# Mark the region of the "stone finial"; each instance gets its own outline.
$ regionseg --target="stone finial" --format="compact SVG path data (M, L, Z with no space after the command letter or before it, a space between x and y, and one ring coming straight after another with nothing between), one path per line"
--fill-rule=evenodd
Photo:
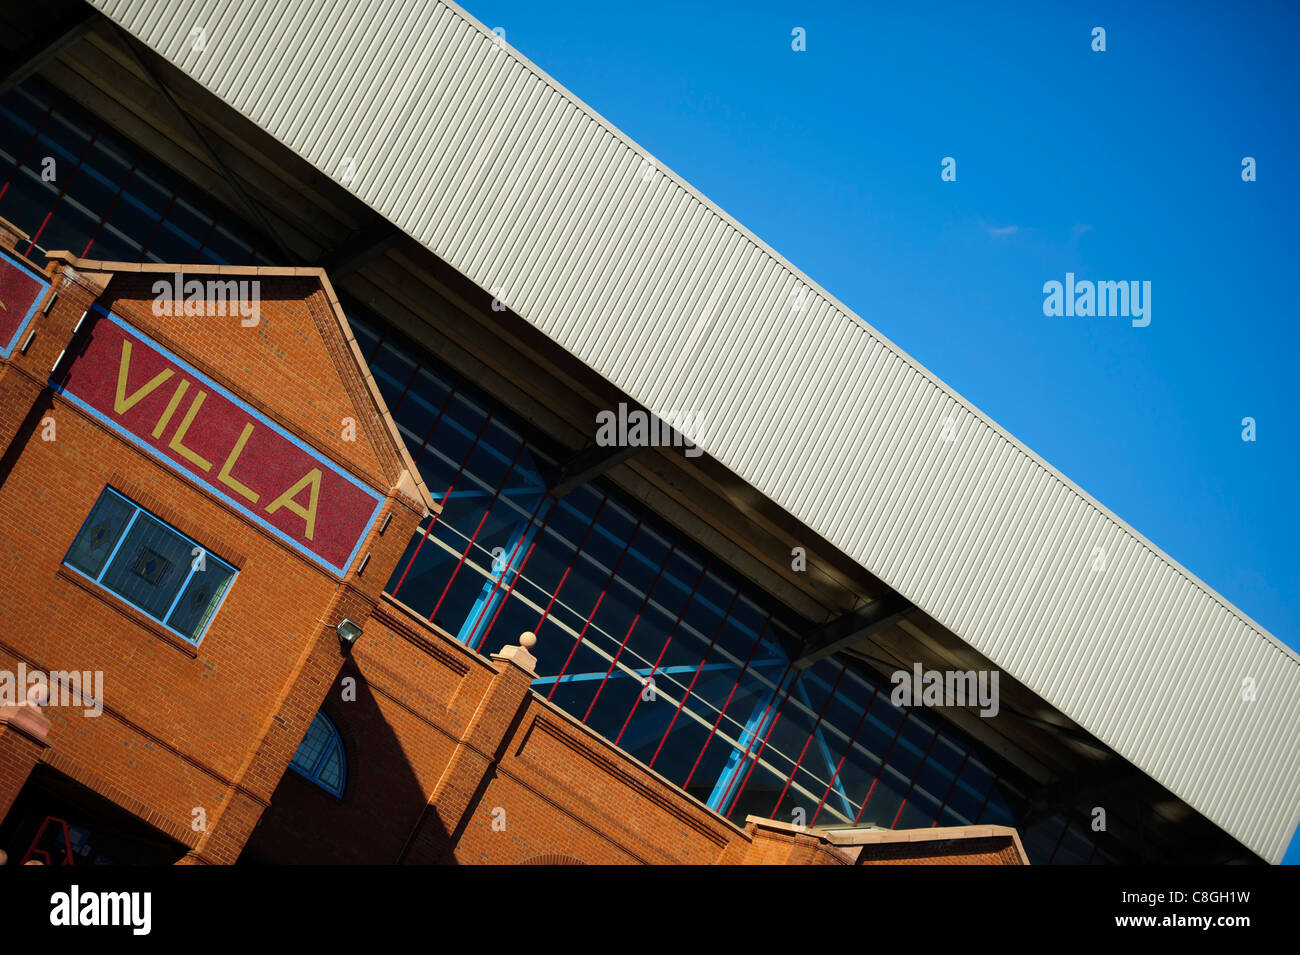
M491 655L493 660L509 661L535 676L537 660L530 651L537 641L536 635L531 632L524 632L520 636L518 645L506 645L499 653Z

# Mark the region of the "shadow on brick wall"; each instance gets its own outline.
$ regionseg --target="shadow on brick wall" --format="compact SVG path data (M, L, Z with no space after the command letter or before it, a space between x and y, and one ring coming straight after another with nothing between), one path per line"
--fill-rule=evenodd
M373 691L353 659L346 662L322 709L338 729L347 755L346 782L341 799L292 770L286 772L238 862L242 864L391 864L399 861L416 825L437 825L436 815L425 815L427 795ZM341 703L345 679L355 679L356 699Z

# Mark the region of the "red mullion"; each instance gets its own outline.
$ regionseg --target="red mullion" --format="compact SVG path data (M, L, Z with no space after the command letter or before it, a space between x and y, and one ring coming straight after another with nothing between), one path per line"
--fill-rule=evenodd
M102 122L95 129L71 174L67 179L47 213L41 224L29 241L26 254L30 256L53 213L66 194L67 190L75 179L91 149L94 145L102 128Z
M475 649L483 645L505 602L513 591L515 585L520 578L537 541L536 536L528 549L520 566L516 571L513 579L506 591L504 600L497 608L487 628L476 644ZM523 541L522 537L516 543L507 559L500 578L495 581L488 597L488 601L484 603L473 623L470 632L476 629L492 598L500 588L501 582L513 561L514 557ZM548 498L544 491L539 495L539 499L528 519L528 527L532 526L543 502ZM551 512L548 510L547 515L538 531L539 536L543 533Z
M127 177L123 178L115 195L108 209L101 218L99 224L82 254L83 258L87 256L109 218L118 205L127 184L134 174L144 154L144 150L139 150Z
M412 460L424 451L446 412L452 399L458 391L454 385L449 385L448 394L441 405L435 418L428 429L420 447L416 454L412 456ZM420 371L424 367L422 362L416 361L412 372L397 401L390 410L395 414L405 400ZM387 328L381 331L380 338L371 356L367 358L367 366L378 353L387 338ZM471 448L469 454L473 451L482 433L482 426L480 432ZM452 484L461 475L459 470ZM486 427L486 418L483 426ZM465 460L468 460L468 455Z
M807 739L794 765L779 797L769 817L775 819L775 818L806 753L820 726L825 713L829 706L848 667L848 663L844 663L840 672L820 710Z
M217 227L218 223L219 215L214 214L208 229L200 241L195 254L197 262L203 251Z
M412 456L413 460L427 448L435 431L445 415L453 397L459 392L455 385L449 385L448 393L434 420L431 424L416 454Z
M391 594L395 599L399 592L410 569L413 565L424 543L428 538L437 519L438 514L432 514L429 524L409 560Z
M973 821L974 823L978 823L985 811L993 793L996 789L999 777L994 774L988 791L980 808Z
M412 457L413 462L425 450L438 426L441 422L458 390L454 383L449 383L448 392L425 436L419 449ZM403 571L391 595L396 598L405 579L437 520L437 513L431 515L430 523ZM382 326L376 346L366 358L367 366L373 361L386 341L388 334L388 327ZM404 400L424 364L417 361L411 377L403 391L399 404ZM443 495L444 499L459 478L464 466L463 461L461 467L453 478L452 484ZM486 417L484 423L470 450L472 454L486 424ZM465 461L469 460L467 452Z
M391 594L396 598L409 571L437 521L439 514L434 512L424 533ZM455 386L450 386L448 394L443 403L435 420L430 427L417 455L412 456L412 460L424 451L445 414L456 391ZM446 500L447 495L451 493L463 472L465 464L481 436L487 422L486 418L479 432L456 473L453 477L451 485L443 492L442 500ZM385 339L386 332L381 333L380 346ZM428 618L432 621L432 615Z
M428 429L419 449L412 456L413 462L428 447L433 435L446 413L452 400L458 393L457 385L449 384L448 393L439 409L437 414ZM373 355L378 353L378 349L386 340L386 329L381 335L379 342ZM417 364L416 375L423 366L421 363ZM372 360L367 357L367 364ZM476 436L476 444L478 439ZM457 478L460 472L458 471Z
M681 624L685 614L712 564L713 559L711 553L702 565L701 570L679 613L676 618L665 643L658 656L649 676L653 680L654 673L666 652ZM631 708L615 741L617 746L641 700L641 694L636 694Z
M735 682L717 716L704 743L701 748L682 787L684 789L688 787L703 757L716 734L722 720L739 687L768 626L775 607L769 612L749 651ZM738 599L740 592L739 587L720 623L710 644L710 650L720 635L733 608Z
M945 795L936 815L935 819L930 828L937 827L942 815L963 771L969 760L973 750L968 747L961 763L954 776L953 781Z
M652 682L658 666L662 661L684 617L685 612L693 598L709 567L712 560L711 556L702 566L701 571L673 625L664 644L653 665L647 678ZM632 705L614 742L618 746L642 698L642 694L634 694Z
M885 753L875 774L871 785L852 824L857 825L874 791L875 786L886 767L889 759L907 721L912 714L910 710L906 710Z
M737 587L730 602L723 614L718 626L693 675L690 683L684 692L676 712L671 720L659 745L661 748L685 702L689 697L698 678L729 617L740 595L740 588ZM711 728L711 732L693 766L691 771L682 787L684 789L689 782L705 750L710 742L725 711L730 702L757 647L761 641L762 635L766 633L767 627L775 608L769 612L748 654L739 676L720 712L719 716ZM709 563L701 573L675 626L659 655L655 665L655 669L663 659L684 614L690 603L694 598L709 566L711 566L712 556ZM638 696L624 725L625 728L641 698ZM658 748L655 755L658 756Z
M389 410L394 416L400 408L408 394L422 366L419 361L415 361L412 372L396 402L392 406Z
M723 618L700 659L689 683L682 694L681 699L648 765L652 768L675 724L701 673L716 643L726 619L739 596L740 589L738 586ZM713 559L711 554L708 564L702 572L674 628L675 632L684 616L686 610L695 596Z
M660 564L659 568L653 580L647 589L642 603L627 630L618 650L611 659L610 665L582 719L585 724L600 695L640 619L649 603L651 594L661 578L663 573L676 550L681 538L680 532L672 544L669 552ZM638 699L641 694L636 694Z
M535 548L538 540L545 531L549 517L555 507L547 511L547 517L543 519L537 535L531 544L505 593L503 600L499 605L478 643L479 648L483 645L493 628L502 610L507 603L523 573L531 554Z
M167 205L147 239L142 246L140 252L140 261L145 262L148 256L148 252L153 242L157 237L172 210L179 195L179 188L173 190Z
M469 540L438 601L435 605L430 618L436 617L441 605L473 547L492 509L496 504L505 485L514 469L526 444L521 440L508 469L492 497ZM491 416L487 415L474 445L470 450L461 466L462 470L475 449Z
M403 571L391 595L396 597L409 571L437 521L438 513L430 514L430 522L411 557ZM412 456L413 461L424 451L438 425L441 421L456 391L455 387L451 386L448 393L417 454ZM444 501L460 475L459 469L453 479L452 485L443 494ZM463 470L463 462L461 468Z
M712 563L711 553L701 567L701 571L693 585L683 605L682 609L677 616L665 642L654 663L648 676L653 682L653 677L658 666L662 661L684 618L685 612L692 602ZM641 694L636 694L629 712L614 742L617 746L642 698ZM732 605L739 593L739 589L733 598ZM710 650L713 645L711 641Z
M773 718L773 722L764 735L762 744L756 753L734 797L729 799L724 816L728 816L738 802L747 784L779 722L796 684L804 671L799 669L787 690ZM781 681L778 685L778 693L786 675L793 666L793 660L782 674ZM751 740L742 758L742 762L748 757L754 741ZM765 712L763 719L771 708L771 703Z
M542 609L542 617L537 622L537 633L541 633L542 626L545 622L555 604L556 599L564 588L564 581L567 581L569 570L573 570L573 564L586 545L586 539L591 538L591 533L595 528L595 522L601 519L601 513L610 495L605 494L591 515L591 519L582 534L582 538L573 549L573 555L555 587L555 591L551 595L551 599L547 600L545 609ZM559 499L554 504L559 508Z
M815 825L817 818L838 778L839 774L869 715L870 710L880 691L880 685L877 684L863 711L863 713L850 738L844 752L837 764L826 790L817 807L809 824L810 826Z
M632 541L644 520L643 512L630 534L625 545L592 609L589 614L548 694L547 699L551 699L578 648L581 644L600 606L617 576L618 571L630 550ZM574 555L574 564L579 559L580 551Z
M396 401L389 410L391 415L395 415L406 398L422 366L419 361L415 361L412 372L401 393ZM432 434L432 428L431 428L422 445L420 450L421 454L424 448ZM441 410L438 417L435 421L433 427L435 427L441 418L442 411ZM404 441L399 430L398 439ZM443 411L445 411L446 403L444 400ZM396 426L396 421L394 417L394 426ZM448 397L450 399L450 391Z
M460 466L456 469L456 473L451 475L451 483L447 486L447 490L442 492L442 499L446 500L448 494L455 490L456 482L460 481L460 476L465 473L465 465L484 435L484 430L487 426L487 422L491 417L491 413L484 417L484 422L478 426L478 432L474 437L473 443L460 461ZM398 578L398 584L393 591L393 596L398 595L398 591L402 589L402 584L406 579L407 574L411 572L411 568L416 558L420 556L420 549L429 538L429 534L433 534L433 525L438 523L438 515L433 515L428 527L424 529L424 535L416 545L415 550L402 573L402 577ZM434 608L434 612L428 616L431 623L438 608ZM446 596L448 591L442 590L442 596ZM447 586L451 587L451 581L447 581ZM438 603L442 604L442 598L438 598ZM452 398L449 393L446 398ZM419 449L424 452L424 447Z
M549 615L573 567L587 540L594 529L605 504L608 500L607 492L595 510L589 524L576 548L570 561L550 598L533 634L540 639L541 630ZM550 693L554 692L556 684L551 689ZM560 506L558 500L556 506Z
M385 325L381 327L379 337L370 355L366 356L367 367L373 362L387 340L389 328ZM453 387L452 391L456 390Z
M901 803L898 811L890 827L892 829L896 827L909 798L916 785L916 779L929 757L939 737L939 730L936 728L917 768L909 782L909 787Z
M56 104L57 97L52 96L50 104L23 152L16 160L13 168L0 191L0 200L3 198L14 178L21 169L32 149L38 141L52 114Z

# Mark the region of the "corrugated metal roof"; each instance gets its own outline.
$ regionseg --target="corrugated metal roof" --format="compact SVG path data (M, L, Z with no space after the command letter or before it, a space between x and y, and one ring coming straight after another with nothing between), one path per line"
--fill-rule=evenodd
M656 413L694 411L701 419L687 432L705 450L1265 859L1279 861L1300 816L1300 658L1079 489L684 182L458 7L438 0L323 0L270 4L259 0L92 0L112 19L291 149L340 182L351 159L350 191L520 315ZM1258 684L1257 701L1241 701L1246 676ZM1093 548L1105 548L1106 570L1092 571ZM943 418L951 418L955 440L942 439Z

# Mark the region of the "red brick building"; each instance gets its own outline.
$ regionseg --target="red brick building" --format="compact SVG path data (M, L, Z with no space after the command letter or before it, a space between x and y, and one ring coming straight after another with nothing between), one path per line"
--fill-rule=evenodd
M898 858L896 844L754 820L741 830L552 705L530 688L535 660L523 645L479 655L382 592L419 520L437 511L356 348L330 283L321 269L105 264L54 252L45 268L14 251L23 235L1 220L6 336L16 342L0 364L0 620L0 665L21 693L0 714L0 844L11 858L56 862L571 863L863 862ZM987 827L970 833L935 830L927 854L943 861L1023 862L1014 830ZM312 725L329 727L331 768L325 783L299 750Z

